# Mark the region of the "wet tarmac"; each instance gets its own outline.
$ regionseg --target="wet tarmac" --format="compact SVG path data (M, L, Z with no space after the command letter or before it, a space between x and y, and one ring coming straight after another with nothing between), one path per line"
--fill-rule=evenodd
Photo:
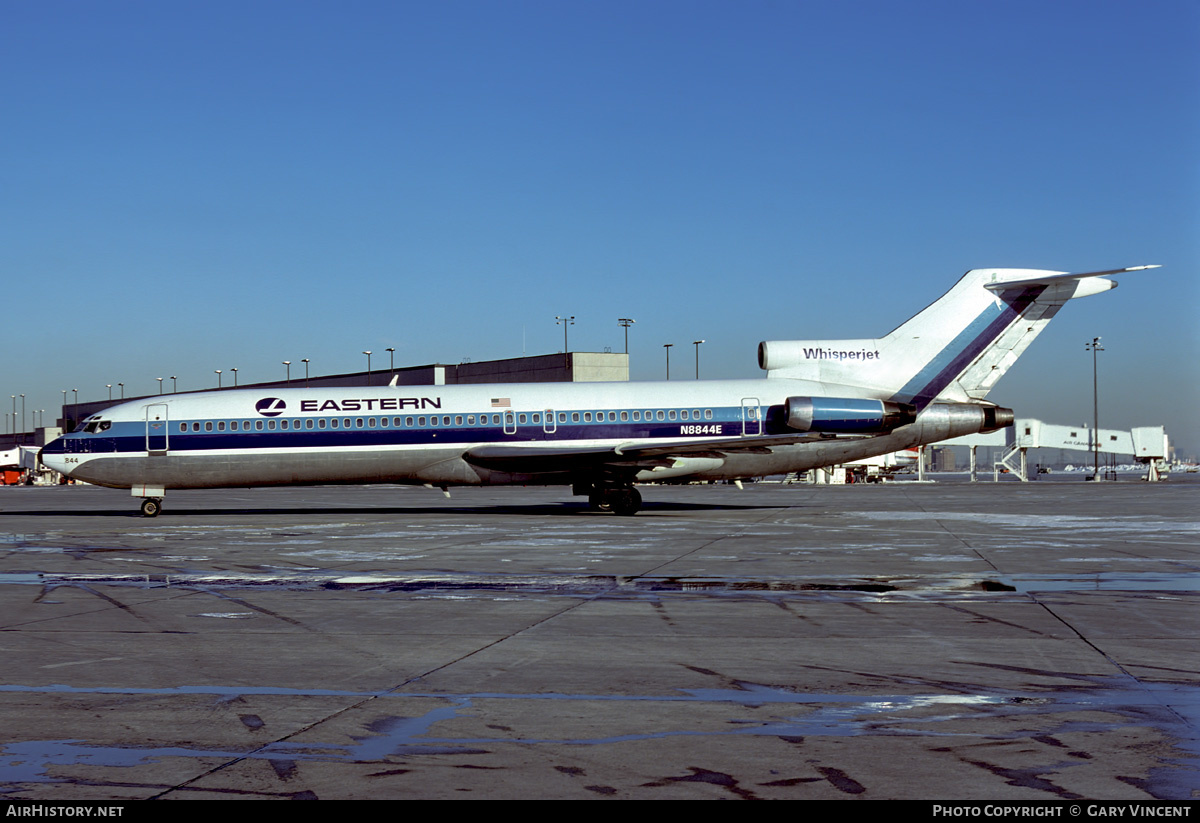
M144 520L127 493L88 487L0 488L0 798L45 800L165 798L889 798L1019 800L1193 799L1200 789L1200 483L1152 484L1129 482L940 483L834 487L768 485L642 488L646 508L632 519L595 513L560 489L463 489L447 500L430 489L389 486L180 492L169 494L161 517Z

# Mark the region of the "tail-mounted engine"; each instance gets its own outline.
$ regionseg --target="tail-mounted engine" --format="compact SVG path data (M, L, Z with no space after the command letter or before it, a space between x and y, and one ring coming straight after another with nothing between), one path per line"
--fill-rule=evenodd
M849 398L819 397L788 397L785 403L786 422L789 428L805 432L859 434L885 433L915 421L918 412L914 405L889 401Z

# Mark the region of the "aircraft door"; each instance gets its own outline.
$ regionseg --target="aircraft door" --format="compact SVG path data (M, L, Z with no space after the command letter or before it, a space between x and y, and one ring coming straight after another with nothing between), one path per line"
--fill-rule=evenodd
M545 409L544 411L543 432L549 434L553 434L556 430L556 423L555 414L553 409Z
M758 398L742 398L741 405L742 436L757 436L762 434L762 416Z
M515 414L512 410L504 412L503 423L503 429L505 434L516 434L516 423Z
M146 448L149 455L165 455L169 447L168 416L166 404L151 404L146 407Z

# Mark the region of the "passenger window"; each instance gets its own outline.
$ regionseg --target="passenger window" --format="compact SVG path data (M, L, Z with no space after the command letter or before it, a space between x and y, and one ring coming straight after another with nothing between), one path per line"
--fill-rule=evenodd
M688 410L684 409L680 411L680 416L682 420L689 420L689 414Z
M343 428L347 428L347 429L351 428L351 419L346 417L343 421Z
M337 418L333 418L330 422L331 428L339 428L339 421Z
M426 424L426 419L423 415L417 418L418 426L423 428Z
M536 424L541 422L541 413L534 413L532 416L532 422Z
M673 409L668 411L668 419L673 421L676 420L676 411Z
M268 426L266 427L270 430L275 430L276 428L276 421L273 419L268 421Z
M620 414L620 418L622 422L627 422L629 419L629 413L626 411L621 411Z
M305 424L306 429L314 429L314 423L312 419L306 419Z
M289 421L286 419L282 419L280 422L280 428L283 430L287 430L289 427Z
M574 412L571 414L572 422L579 422L580 418L580 416L578 412Z
M558 422L565 423L567 420L567 414L562 412L558 413Z
M442 425L445 426L449 426L450 424L450 416L443 416L442 419Z
M475 425L475 415L467 415L467 425L471 426Z
M367 422L369 428L375 428L376 422L374 418L370 418ZM386 419L384 422L386 426Z
M705 419L712 419L713 417L713 413L712 409L706 409L705 412Z
M592 416L591 412L589 411L584 413L584 422L591 422Z
M192 432L196 432L200 431L200 425L197 421L192 424Z
M225 421L218 421L218 423L217 427L218 431L225 431Z
M363 428L364 419L360 418L355 419L355 427L358 428Z
M463 416L459 415L455 415L455 426L459 426L463 425Z
M187 428L187 424L185 423L180 423L180 425L179 430L182 432L186 432Z
M319 429L325 429L327 425L326 419L322 418L317 420L317 425Z
M694 409L693 412L693 419L698 420L700 419L700 410L698 409Z
M263 430L263 421L261 420L257 420L259 421L255 421L255 429L259 431Z
M412 427L414 424L414 420L412 417L409 417L405 418L405 425L408 427Z
M636 421L640 421L641 419L641 412L639 411L635 411L631 414L633 415L633 420Z
M520 413L518 416L518 422L521 424L527 424L527 415L524 413Z
M205 421L204 428L206 432L211 432L213 429L213 425L211 421Z
M665 415L663 410L658 410L656 414L657 420L661 421L664 420Z

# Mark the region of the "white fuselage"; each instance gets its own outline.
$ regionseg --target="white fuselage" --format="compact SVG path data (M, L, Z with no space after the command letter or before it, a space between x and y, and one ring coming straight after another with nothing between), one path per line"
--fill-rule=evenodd
M519 445L532 449L593 449L722 440L733 441L790 433L778 412L788 397L825 387L798 380L763 379L682 382L423 386L370 386L332 389L234 390L154 397L113 406L42 450L45 465L87 482L116 487L194 488L294 484L387 482L462 485L509 483L571 483L575 470L527 472L486 468L465 458L472 449L488 445ZM931 406L916 423L881 437L830 439L754 451L679 457L639 470L636 479L737 478L800 470L892 450L980 429L976 414L953 414L954 407Z

